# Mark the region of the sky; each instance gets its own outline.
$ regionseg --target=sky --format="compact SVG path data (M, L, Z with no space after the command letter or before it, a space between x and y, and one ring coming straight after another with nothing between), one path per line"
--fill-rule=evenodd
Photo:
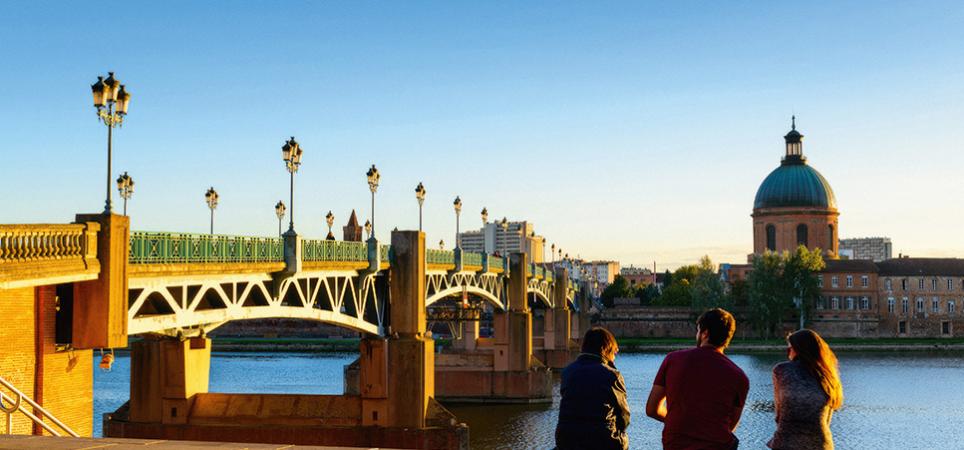
M478 229L483 206L496 218L532 221L536 231L571 255L667 269L693 262L706 253L717 262L743 262L752 250L751 205L760 182L779 164L792 113L804 138L804 153L833 186L840 211L840 237L888 236L897 254L964 257L964 4L957 2L317 2L125 2L98 9L81 2L0 2L0 153L5 174L0 179L0 223L66 223L77 214L102 211L106 187L106 127L98 123L88 86L112 70L132 94L128 118L114 134L113 179L126 170L137 184L128 208L134 230L207 233L209 216L203 193L212 185L221 195L214 223L216 233L269 236L277 234L274 203L288 200L289 179L280 155L283 142L294 135L305 151L295 182L294 227L308 239L326 235L325 214L331 209L340 228L355 208L363 222L370 214L366 169L375 163L382 175L376 201L376 235L386 241L392 228L417 229L418 209L413 187L424 182L426 242L455 241L454 197L463 199L462 229Z

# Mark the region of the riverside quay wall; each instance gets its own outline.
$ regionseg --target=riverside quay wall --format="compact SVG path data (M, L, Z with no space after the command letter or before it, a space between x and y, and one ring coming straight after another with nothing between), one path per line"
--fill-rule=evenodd
M616 337L635 338L693 338L695 334L695 322L700 312L691 308L640 306L621 304L603 311L593 319L594 324L608 328ZM834 338L864 338L893 337L881 333L880 318L873 314L865 314L858 311L835 311L831 313L824 311L815 311L815 317L809 326L825 337ZM748 324L746 311L742 308L734 308L733 311L738 323L736 338L750 338L759 337ZM786 332L794 331L798 325L795 320L785 322L783 326Z

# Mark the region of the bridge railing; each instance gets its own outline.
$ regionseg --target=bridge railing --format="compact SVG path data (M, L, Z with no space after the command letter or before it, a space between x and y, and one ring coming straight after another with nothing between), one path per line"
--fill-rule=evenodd
M281 238L273 238L157 232L139 232L131 232L129 263L134 264L189 263L216 263L237 262L241 263L260 262L283 262L283 244Z
M427 264L454 265L454 252L449 250L426 249L426 260Z
M85 224L25 224L23 225L0 225L0 264L16 262L35 262L75 258L85 259L97 257L97 239L96 234L99 228L95 229Z
M368 257L367 248L367 244L363 242L327 240L302 240L302 257L304 261L348 262L366 262Z
M465 252L463 254L463 265L468 266L477 266L482 267L483 257L481 253Z
M499 256L489 255L488 258L488 262L490 270L495 269L501 270L505 271L505 259Z

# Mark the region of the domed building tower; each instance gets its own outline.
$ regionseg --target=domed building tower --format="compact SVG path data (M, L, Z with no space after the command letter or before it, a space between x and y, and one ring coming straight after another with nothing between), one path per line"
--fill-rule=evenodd
M792 117L792 130L785 136L786 153L779 166L768 175L760 186L756 194L753 211L754 254L761 254L768 250L778 252L795 250L800 244L810 249L821 248L826 258L838 258L838 213L834 194L829 183L818 171L808 165L802 151L803 136L795 129L795 117Z

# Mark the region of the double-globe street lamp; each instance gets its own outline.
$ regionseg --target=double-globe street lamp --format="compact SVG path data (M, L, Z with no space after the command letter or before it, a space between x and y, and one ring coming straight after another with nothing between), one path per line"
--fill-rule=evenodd
M278 219L278 231L279 237L282 233L282 221L286 213L286 207L283 201L279 200L275 206L275 212Z
M328 233L325 240L335 240L335 237L332 232L332 225L333 227L335 217L331 211L329 211L325 217L328 228Z
M214 216L214 212L217 207L219 199L219 195L212 186L206 191L205 196L206 202L210 210L210 234L214 235L213 234Z
M424 187L422 182L420 182L415 189L416 198L418 202L419 208L419 231L422 231L422 218L423 204L425 199L426 191Z
M96 82L91 86L94 104L99 118L107 127L108 131L107 146L107 164L105 214L112 214L111 191L112 153L112 131L115 126L120 127L127 113L131 96L115 77L113 72L108 72L107 79L99 75Z
M134 180L130 177L126 171L116 180L116 181L119 194L123 200L123 214L127 216L127 203L134 191Z
M456 227L455 246L457 249L460 248L460 215L462 207L462 202L459 196L454 199L453 205L456 217Z
M371 231L369 231L369 239L374 239L374 222L375 200L375 194L377 191L380 179L380 173L373 163L371 167L366 173L367 179L371 194L371 211L369 225Z
M282 154L283 160L290 175L290 203L291 211L289 215L289 228L288 233L294 235L295 233L293 226L293 213L294 209L293 194L293 182L294 176L301 164L302 150L300 146L292 135L290 140L286 141L282 148Z

